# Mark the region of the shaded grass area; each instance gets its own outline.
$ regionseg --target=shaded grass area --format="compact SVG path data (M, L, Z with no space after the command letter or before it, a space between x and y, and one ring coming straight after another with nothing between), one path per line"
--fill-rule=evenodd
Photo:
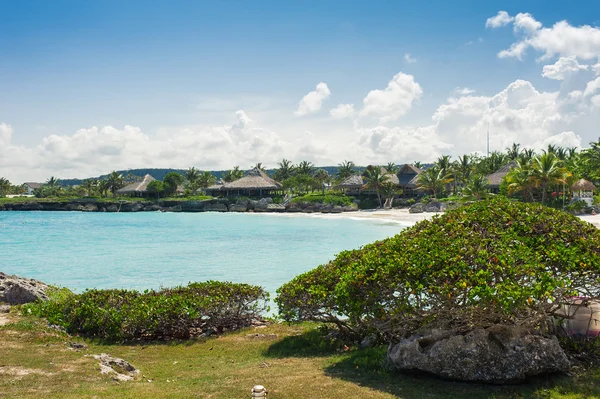
M115 345L73 337L49 328L39 320L11 315L12 323L0 328L0 397L37 398L125 397L134 398L248 398L252 386L258 384L266 385L270 398L386 398L588 398L600 397L600 374L596 371L590 371L579 377L561 376L541 379L525 385L495 386L450 382L423 375L402 375L388 372L381 364L386 348L352 349L324 336L323 332L313 324L272 325L266 328L246 330L218 337L192 341ZM84 355L105 353L126 359L139 368L143 377L136 381L119 383L100 373L97 361ZM68 342L85 342L89 348L79 351L69 349Z

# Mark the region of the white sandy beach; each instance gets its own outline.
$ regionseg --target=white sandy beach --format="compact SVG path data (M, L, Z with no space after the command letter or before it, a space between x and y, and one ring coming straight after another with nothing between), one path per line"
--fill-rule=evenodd
M326 218L330 219L337 218L364 219L376 220L384 222L391 222L409 226L413 225L418 222L424 220L429 219L436 215L440 215L443 213L430 213L426 212L422 213L409 213L408 209L391 209L387 210L371 210L352 212L348 212L337 214L329 214L313 213L309 214L299 213L286 213L281 215L290 216L299 216L304 217L306 216L320 218ZM600 228L600 215L581 215L579 218L592 224L598 228Z

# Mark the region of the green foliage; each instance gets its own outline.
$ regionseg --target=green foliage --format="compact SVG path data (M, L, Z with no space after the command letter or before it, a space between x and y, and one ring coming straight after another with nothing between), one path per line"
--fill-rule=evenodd
M324 194L310 194L294 198L291 202L294 203L309 203L313 204L320 203L328 205L339 206L349 206L353 204L353 198L345 195Z
M358 250L342 252L332 261L297 277L279 288L276 301L285 320L307 320L337 323L341 330L355 337L363 336L368 331L375 331L383 336L396 338L412 334L425 327L470 329L475 326L485 327L497 323L517 323L540 327L539 323L557 310L556 304L573 295L596 297L600 294L600 231L572 215L536 204L526 204L498 198L468 205L416 225L391 238L368 245Z
M261 287L225 282L209 281L202 283L191 283L185 287L142 292L126 290L88 290L79 295L62 292L52 295L50 301L41 301L24 306L24 312L46 318L49 323L62 326L70 333L77 333L92 337L96 337L112 341L133 340L182 339L208 332L220 333L227 330L234 330L251 325L267 308L266 303L269 295Z
M163 178L163 188L165 195L173 195L176 191L178 186L183 184L185 179L183 175L176 172L170 172Z
M148 192L155 195L159 198L161 194L165 192L164 184L162 181L154 180L148 184L147 189Z

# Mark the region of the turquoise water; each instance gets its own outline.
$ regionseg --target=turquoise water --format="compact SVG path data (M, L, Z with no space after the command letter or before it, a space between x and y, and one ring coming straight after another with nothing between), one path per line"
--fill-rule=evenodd
M175 286L193 281L217 280L249 283L264 286L271 294L286 281L331 259L342 250L357 248L370 242L397 234L405 225L368 220L355 220L333 216L327 218L292 215L213 213L91 213L69 212L0 212L0 271L38 279L48 283L64 286L79 292L87 288L118 288L141 289Z

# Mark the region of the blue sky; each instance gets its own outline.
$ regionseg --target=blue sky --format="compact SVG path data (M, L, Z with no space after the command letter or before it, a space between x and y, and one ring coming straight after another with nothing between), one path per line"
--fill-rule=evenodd
M161 166L219 168L260 161L272 167L281 157L331 164L350 158L360 163L389 161L404 162L478 150L482 146L462 143L485 122L497 123L496 145L499 149L512 138L534 147L558 136L565 144L585 145L598 135L591 130L597 112L592 103L573 105L561 97L584 88L593 78L594 52L600 49L595 36L600 17L600 3L586 2L518 1L409 2L287 1L16 1L0 0L0 123L5 132L0 153L0 174L17 179L42 179L53 173L68 178L103 173L114 168ZM541 76L543 68L563 58L574 57L584 75L558 79ZM568 21L573 50L553 48L556 35L541 32L564 20ZM522 104L501 116L507 107L497 105L506 89L530 105L545 101L545 107L524 112ZM300 101L322 81L329 92L305 113L297 113ZM383 91L398 73L411 77L399 79L412 88L374 96L366 112L366 96L373 90ZM498 53L525 38L538 40L521 55L499 58ZM334 119L329 111L339 104L353 104L354 114ZM527 31L514 17L527 14L544 28ZM502 10L513 20L497 27L486 26L486 21ZM564 112L561 122L550 127L551 107ZM568 116L582 111L579 107L588 107L584 120L570 121ZM581 87L567 87L579 79ZM561 101L550 94L560 92ZM449 98L457 99L461 111ZM548 115L542 121L536 115ZM587 25L594 35L582 28Z

